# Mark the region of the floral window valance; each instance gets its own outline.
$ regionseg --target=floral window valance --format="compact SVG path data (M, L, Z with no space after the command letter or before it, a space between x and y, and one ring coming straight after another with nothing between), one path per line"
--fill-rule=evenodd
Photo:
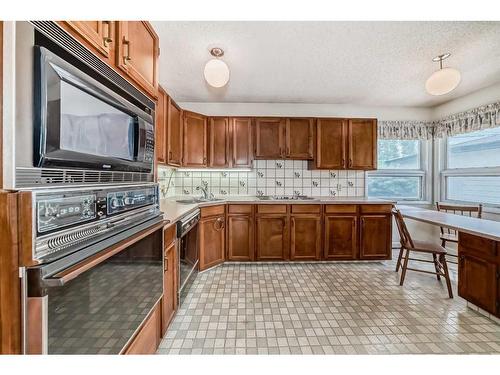
M378 135L380 139L396 139L405 140L432 139L434 130L433 122L413 121L378 121Z
M500 101L449 116L441 120L435 121L378 121L378 134L380 139L400 139L407 140L441 138L447 136L451 136L496 127L500 127Z

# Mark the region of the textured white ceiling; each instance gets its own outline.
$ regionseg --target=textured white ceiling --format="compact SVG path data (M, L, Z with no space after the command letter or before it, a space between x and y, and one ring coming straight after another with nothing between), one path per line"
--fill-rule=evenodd
M394 106L435 106L500 81L500 22L152 22L160 38L161 53L160 64L160 82L178 102L262 102L375 105ZM427 95L424 88L425 80L439 66L430 59L446 51L453 54L444 64L459 69L462 74L462 81L457 89L451 93L440 97ZM221 89L213 89L206 84L203 77L203 66L210 57L208 50L214 46L221 46L225 52L224 59L230 67L231 75L228 85Z

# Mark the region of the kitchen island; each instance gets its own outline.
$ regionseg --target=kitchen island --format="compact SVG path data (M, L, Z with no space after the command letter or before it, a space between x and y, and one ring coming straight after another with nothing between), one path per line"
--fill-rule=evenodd
M500 222L463 216L410 206L398 205L397 207L405 218L415 220L448 228L458 231L458 294L468 301L468 306L500 323Z

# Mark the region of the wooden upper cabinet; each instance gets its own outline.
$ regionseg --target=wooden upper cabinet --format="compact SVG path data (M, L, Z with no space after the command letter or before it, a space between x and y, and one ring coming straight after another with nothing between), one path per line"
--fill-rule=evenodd
M209 160L208 167L229 167L229 119L225 117L211 117L209 120Z
M344 169L346 166L346 149L347 123L346 119L323 118L317 119L316 128L317 135L316 154L316 160L315 167L321 169Z
M282 118L255 118L255 159L274 159L283 158L285 154L284 130L285 122Z
M290 118L286 120L286 129L285 133L286 149L285 154L287 159L297 159L304 160L313 158L313 147L314 125L314 119L310 118Z
M115 59L114 50L115 52L115 22L109 21L58 21L57 23L90 50L110 65L114 65Z
M167 152L166 148L167 144L166 140L167 124L168 97L166 93L160 86L159 88L157 104L155 110L156 117L155 130L156 135L155 138L155 144L156 158L158 163L163 164L167 163Z
M167 164L179 167L182 163L182 156L183 136L182 132L183 128L182 119L182 111L173 100L169 96L167 104L167 135L166 133L167 141Z
M157 35L149 22L143 21L119 21L117 24L117 58L116 65L149 94L155 97L157 96L158 80L159 39Z
M241 168L245 167L248 168L252 167L253 154L252 141L252 118L231 118L230 122L231 144L231 155L230 166L237 168Z
M373 119L350 119L348 123L348 150L349 155L347 169L353 169L368 170L377 168L377 120Z
M181 165L191 167L205 167L208 165L207 154L207 119L205 116L192 112L185 111L184 114L183 137L184 142L183 145L183 161Z
M292 215L290 218L290 260L320 260L321 242L321 214L301 214L299 215Z

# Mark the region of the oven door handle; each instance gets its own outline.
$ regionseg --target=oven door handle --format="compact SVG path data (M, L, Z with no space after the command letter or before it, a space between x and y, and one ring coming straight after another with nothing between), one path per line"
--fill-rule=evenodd
M92 256L64 270L57 273L50 277L44 278L43 281L44 285L49 287L56 286L62 286L88 270L96 266L130 246L168 224L169 220L162 220L162 221L150 227L139 232L132 237L134 238L127 238Z

